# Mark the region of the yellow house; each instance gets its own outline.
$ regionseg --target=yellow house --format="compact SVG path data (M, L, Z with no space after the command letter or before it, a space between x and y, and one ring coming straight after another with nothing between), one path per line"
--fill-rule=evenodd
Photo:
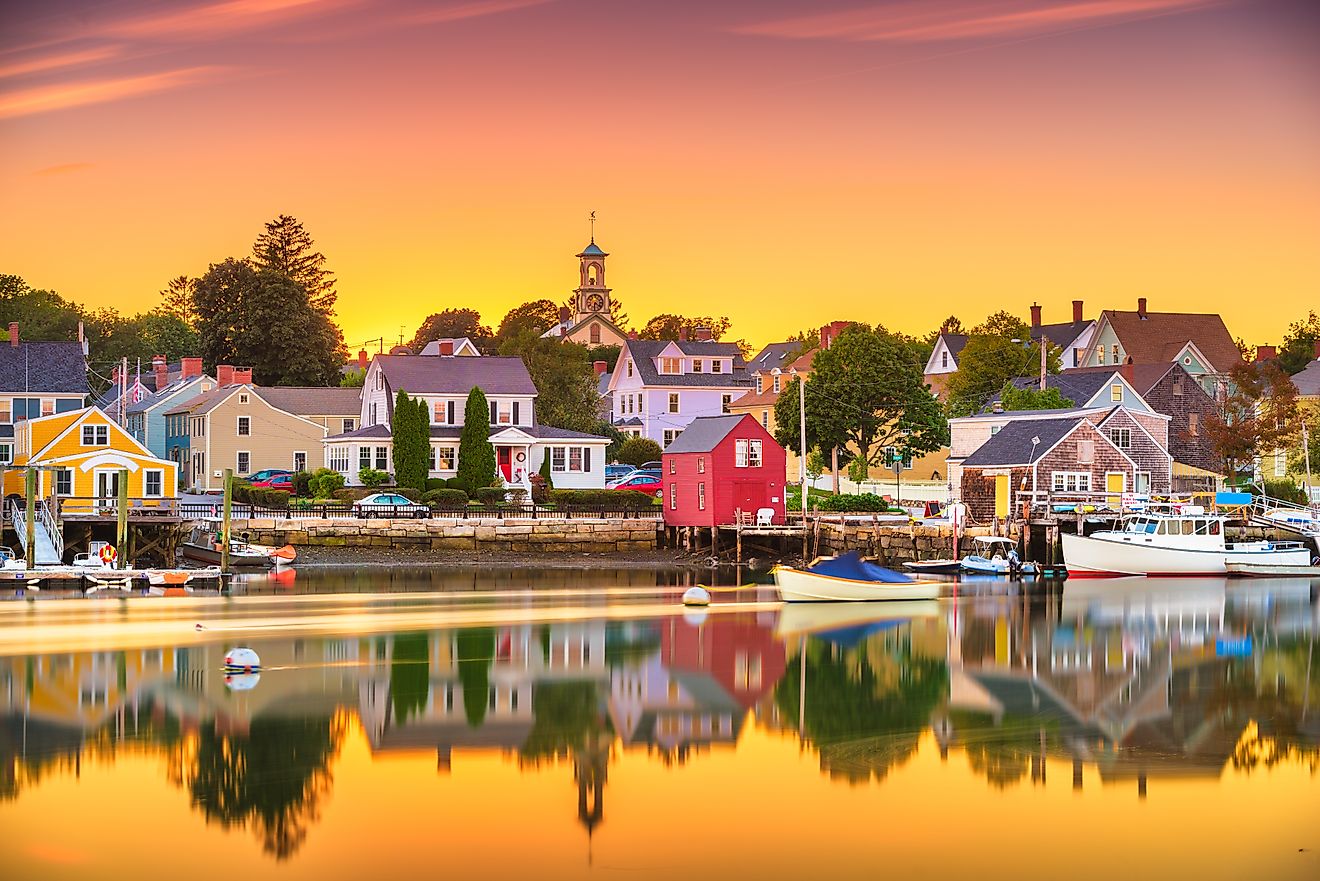
M23 496L25 491L23 466L39 466L37 498L60 497L62 510L93 509L99 500L117 499L120 471L127 471L127 495L135 504L146 507L177 496L177 463L158 458L97 407L88 408L22 421L15 425L13 462L4 472L4 496Z

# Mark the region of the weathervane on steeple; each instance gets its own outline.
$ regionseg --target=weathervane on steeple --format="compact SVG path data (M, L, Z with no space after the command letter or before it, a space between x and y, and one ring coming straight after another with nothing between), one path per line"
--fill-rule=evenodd
M591 232L591 242L594 243L594 229L596 221L596 213L594 210L590 212L589 216Z

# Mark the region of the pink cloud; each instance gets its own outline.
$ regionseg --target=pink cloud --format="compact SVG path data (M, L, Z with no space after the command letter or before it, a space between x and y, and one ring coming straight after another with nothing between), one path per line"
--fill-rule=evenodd
M18 91L0 95L0 119L19 117L161 92L193 84L221 73L224 69L217 67L190 67L138 76L64 83Z
M127 38L210 38L226 33L281 24L294 19L354 4L359 0L224 0L217 2L180 8L174 7L168 11L110 22L97 35Z
M939 4L925 1L880 5L823 14L793 17L737 27L737 33L795 39L829 39L864 42L869 41L913 43L1024 35L1189 11L1217 4L1223 0L1077 0L1068 3L1057 0L1007 0L1003 2L980 2L965 0Z
M440 23L497 14L552 2L552 0L476 0L469 2L446 5L433 5L410 20L421 23Z
M24 61L19 61L0 66L0 79L83 65L111 59L120 55L119 47L106 46L86 50L32 58Z
M32 176L40 176L45 177L62 175L84 171L94 167L94 163L84 162L73 162L54 165L45 167L32 172Z

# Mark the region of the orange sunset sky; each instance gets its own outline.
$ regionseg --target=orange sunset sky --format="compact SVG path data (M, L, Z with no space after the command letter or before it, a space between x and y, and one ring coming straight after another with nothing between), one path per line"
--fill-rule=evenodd
M972 324L991 310L1044 303L1046 321L1066 320L1073 298L1086 300L1088 316L1148 296L1152 310L1218 311L1249 344L1277 342L1289 322L1320 304L1320 8L1313 0L761 0L754 2L588 0L48 0L2 4L0 34L0 270L90 305L146 310L170 276L202 274L209 263L246 254L265 221L284 211L302 219L339 277L339 317L351 348L368 338L410 336L425 314L454 306L478 307L489 324L528 298L564 299L577 280L574 254L587 242L587 212L599 212L598 241L612 255L608 279L635 325L662 311L730 316L734 335L758 345L833 319L867 320L916 334L953 312Z

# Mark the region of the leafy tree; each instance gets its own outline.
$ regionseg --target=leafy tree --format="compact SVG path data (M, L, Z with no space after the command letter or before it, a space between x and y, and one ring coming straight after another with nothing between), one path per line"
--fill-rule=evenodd
M543 338L533 331L527 330L503 341L498 354L522 359L537 389L536 411L540 424L573 431L588 432L599 422L601 406L596 377L584 346L552 338Z
M607 371L612 369L617 362L622 348L620 345L587 346L587 360L593 363L597 361L604 361L607 365Z
M429 427L429 415L425 400L412 398L401 389L397 392L391 424L396 484L401 487L425 490L429 467L430 442Z
M680 336L680 331L686 331L688 339L695 339L697 329L704 327L710 330L712 340L720 340L732 325L727 317L714 318L709 316L689 317L673 314L665 313L653 317L638 334L640 339L655 340L677 340Z
M496 333L497 339L502 340L528 332L532 332L538 335L547 331L559 323L559 307L552 301L544 298L527 302L510 310L503 318Z
M339 386L343 388L360 388L364 386L366 371L359 368L353 368L341 374Z
M543 459L540 467L538 473L544 482L544 489L547 493L554 489L550 456L547 452Z
M171 279L160 293L161 301L158 311L175 318L190 328L194 327L197 319L194 301L196 281L183 274Z
M775 405L776 440L801 455L815 449L823 451L838 448L841 462L860 456L868 465L878 464L885 446L897 447L906 456L937 450L948 442L948 425L938 402L924 384L922 366L904 341L879 326L875 329L855 324L845 329L828 348L817 352L805 391L807 434L807 451L800 449L797 376L787 386Z
M468 395L465 408L464 423L460 437L456 478L460 487L471 495L478 489L493 485L497 466L494 449L489 440L490 412L487 398L479 387L474 387Z
M1004 409L1008 411L1065 409L1077 406L1073 400L1063 396L1058 388L1052 387L1041 392L1037 384L1024 389L1018 387L1010 381L1005 383L1000 394L1000 400Z
M337 297L333 272L325 269L326 257L315 249L314 242L301 223L292 216L282 214L265 225L265 230L254 243L252 261L256 267L284 275L301 285L307 293L309 302L313 309L328 316L333 312Z
M21 277L14 275L0 275L0 323L18 322L23 339L44 340L76 340L78 321L84 317L80 308L53 291L32 289Z
M1299 416L1307 421L1308 428L1307 437L1307 450L1303 450L1302 438L1299 430L1296 444L1290 452L1288 458L1288 467L1292 473L1303 476L1306 474L1308 457L1311 476L1320 486L1320 417L1320 407L1312 407L1299 412Z
M382 485L390 478L390 474L385 471L372 468L361 468L358 473L359 482L365 487L373 489Z
M460 629L455 638L458 671L462 689L465 714L470 727L479 728L483 723L487 709L489 688L489 671L495 655L496 635L494 629L487 627Z
M1316 350L1316 343L1320 338L1320 317L1312 309L1305 319L1293 322L1284 336L1279 352L1280 366L1290 375L1298 373L1317 357Z
M621 463L639 467L647 462L661 460L662 450L659 444L653 440L640 436L632 436L623 443L618 451L617 460Z
M970 334L975 335L996 335L1011 339L1026 340L1030 338L1030 326L1020 318L1006 311L1000 310L988 316L985 321L973 328Z
M1219 459L1231 481L1239 478L1243 471L1267 455L1289 447L1300 426L1297 390L1288 376L1275 362L1254 362L1242 361L1232 367L1228 376L1228 393L1221 398L1217 414L1206 420L1205 429L1213 452Z
M1040 344L1022 345L1005 336L994 334L971 335L959 356L957 371L949 375L946 387L949 415L964 416L977 412L1012 378L1033 373L1040 363ZM1050 346L1047 353L1047 372L1058 373L1060 363L1059 350Z
M409 345L414 352L420 352L427 343L439 339L469 338L482 351L488 353L493 334L489 327L481 324L480 314L476 310L465 308L447 309L430 315L422 322Z
M606 447L605 456L607 462L617 462L619 451L631 436L622 432L607 420L600 420L596 424L590 432L597 436L610 438L610 444Z
M786 342L794 342L798 344L786 354L782 364L788 365L811 350L820 347L820 328L812 328L800 331L788 337Z
M326 315L313 307L304 288L286 275L267 269L259 269L247 261L231 259L212 265L198 281L195 292L200 353L209 369L221 363L252 366L255 382L264 385L337 385L346 355L341 332Z

